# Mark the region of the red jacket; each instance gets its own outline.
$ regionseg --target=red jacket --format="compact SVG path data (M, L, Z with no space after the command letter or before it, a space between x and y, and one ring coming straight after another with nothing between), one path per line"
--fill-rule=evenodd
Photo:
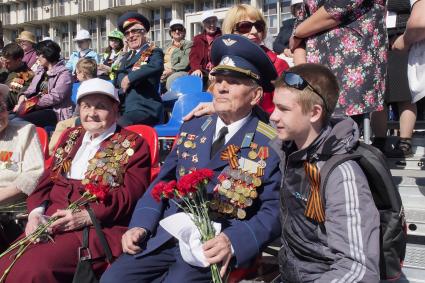
M136 204L147 188L150 182L150 156L148 144L144 139L138 136L135 140L134 153L130 158L126 166L124 177L123 184L111 191L109 200L104 203L89 203L102 227L104 233L114 257L118 257L122 253L121 240L122 235L126 230ZM64 209L72 202L76 200L81 196L80 193L84 188L80 180L71 180L60 175L57 180L52 181L51 176L51 170L49 167L45 172L34 192L28 197L27 202L28 212L39 206L43 201L48 200L51 202L46 211L45 215L51 215L59 209ZM104 257L104 252L95 231L92 229L89 234L89 246L93 258ZM75 145L71 151L69 156L74 157L83 140L84 131L76 141ZM126 136L134 133L118 127L116 132ZM82 242L82 230L78 230L64 233L74 233L77 238ZM60 252L60 249L56 249L52 246L52 252ZM58 242L58 246L70 244ZM69 138L64 138L62 142L65 143ZM107 139L101 143L106 143L111 139ZM77 247L75 247L75 253L77 253Z
M209 53L210 46L207 39L206 33L205 31L198 35L193 38L193 44L189 55L190 69L190 73L194 72L194 71L199 69L203 72L204 76L207 76L210 70L207 69L207 66L210 61L210 51ZM221 31L218 27L216 33L213 38L216 38L222 35Z
M286 61L278 57L277 56L273 51L262 45L262 48L266 53L269 57L273 64L279 76L286 70L290 67L289 66ZM274 108L273 99L274 92L266 92L263 94L263 98L259 104L266 112L270 113L269 114L273 112Z

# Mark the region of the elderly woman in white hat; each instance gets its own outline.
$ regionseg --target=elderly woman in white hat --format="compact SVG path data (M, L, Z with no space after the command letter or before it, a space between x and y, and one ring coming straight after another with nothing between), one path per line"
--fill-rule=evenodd
M75 74L76 65L79 59L84 58L89 58L94 59L98 64L99 62L99 57L97 53L93 50L90 47L91 42L91 38L90 34L87 30L83 29L78 31L76 36L74 39L75 44L76 42L77 50L73 51L66 65L67 68L71 71L74 76Z
M29 215L25 231L27 235L33 232L46 217L59 217L50 227L49 232L54 241L35 243L24 253L11 270L5 282L22 282L71 283L76 272L79 250L82 256L90 255L93 271L99 275L106 266L105 259L111 262L113 257L118 257L122 252L121 237L126 230L137 200L143 195L150 181L150 157L148 143L137 134L124 129L118 126L119 100L117 92L111 82L96 78L82 82L77 94L77 101L80 110L81 126L70 129L58 145L52 165L46 170L34 192L27 200ZM107 190L106 198L97 202L90 202L76 211L67 210L68 205L81 197L89 188L96 190ZM12 260L7 256L0 259L0 274L2 274ZM81 251L82 242L87 248ZM105 241L101 241L103 234ZM100 225L95 229L96 223Z
M173 80L179 77L183 76L187 74L189 69L189 54L192 46L192 42L188 40L185 40L186 31L183 20L179 19L173 19L170 23L169 30L169 34L172 40L164 49L164 70L161 78L161 82L164 83L166 82L166 87L168 91Z
M209 10L202 13L201 19L203 26L203 32L193 38L193 46L190 53L189 57L190 63L190 74L205 78L204 79L205 83L208 79L209 71L214 67L211 63L210 54L211 45L215 38L219 37L222 33L220 28L217 26L218 22L218 18L213 11Z
M29 68L32 69L33 65L36 63L37 59L36 50L35 52L34 45L37 43L35 35L32 32L28 31L22 31L19 36L16 40L16 43L18 43L24 51L24 56L22 60L22 61L26 63Z
M36 186L39 178L43 172L44 168L44 159L37 133L34 125L26 122L9 121L5 101L5 97L9 91L9 87L0 83L0 207L6 207L16 203L23 199L28 195L32 193ZM4 248L14 240L18 235L19 229L11 218L9 213L5 213L0 219L0 227L7 227L7 231L3 231L0 241L0 249Z

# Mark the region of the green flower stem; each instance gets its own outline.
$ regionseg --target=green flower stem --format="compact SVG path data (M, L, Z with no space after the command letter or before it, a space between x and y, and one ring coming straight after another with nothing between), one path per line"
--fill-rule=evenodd
M39 239L42 234L46 233L47 229L57 220L60 218L58 217L50 217L45 224L40 224L31 234L12 244L7 250L0 254L0 259L4 256L17 248L19 248L12 263L7 268L2 275L0 279L0 283L4 282L7 275L16 262L22 255L26 251L28 247ZM79 207L83 206L92 201L96 200L96 196L92 195L86 191L81 197L74 202L69 205L66 209L71 211L73 213L79 209Z

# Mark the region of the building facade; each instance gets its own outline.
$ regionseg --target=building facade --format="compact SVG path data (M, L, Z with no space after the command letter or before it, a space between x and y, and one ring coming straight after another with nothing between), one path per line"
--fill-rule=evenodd
M92 37L92 48L101 53L107 45L107 34L117 26L117 18L126 11L138 11L150 19L151 25L150 38L159 46L164 46L170 39L168 32L170 21L174 18L184 19L187 32L187 39L201 32L200 18L203 11L213 9L221 22L230 6L240 3L250 4L262 10L268 22L268 33L271 38L278 33L281 21L290 17L290 0L155 0L0 0L0 19L3 24L3 37L5 44L14 41L21 31L26 30L33 32L38 40L49 37L59 43L63 51L63 56L67 58L75 47L73 40L78 30L87 29Z

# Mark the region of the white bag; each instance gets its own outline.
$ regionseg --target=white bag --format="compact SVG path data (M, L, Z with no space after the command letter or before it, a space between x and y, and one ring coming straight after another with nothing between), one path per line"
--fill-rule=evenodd
M425 96L425 40L416 43L410 48L408 62L408 68L407 72L409 85L412 97L412 103L415 103L421 99Z
M180 252L184 261L193 266L204 267L208 267L209 263L205 259L202 246L201 237L197 227L193 222L189 215L183 212L180 212L167 217L167 218L162 219L159 223L166 231L179 240ZM221 224L213 222L213 226L215 230L217 235L221 232Z

